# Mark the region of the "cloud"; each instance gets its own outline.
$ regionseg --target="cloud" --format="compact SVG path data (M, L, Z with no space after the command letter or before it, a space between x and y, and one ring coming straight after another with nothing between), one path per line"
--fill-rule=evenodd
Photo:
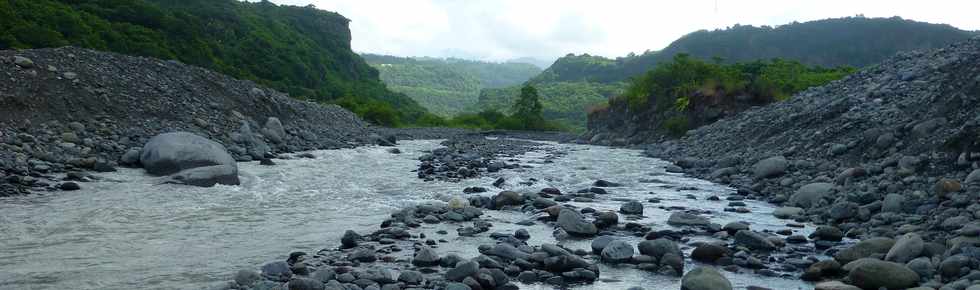
M299 5L313 4L321 9L339 12L352 20L353 46L356 51L408 56L450 56L499 61L521 57L551 59L570 53L586 53L614 57L647 50L658 50L687 33L702 29L718 29L735 25L774 25L862 14L871 17L900 16L904 18L936 23L945 23L969 30L980 30L980 19L973 14L980 6L972 1L933 0L929 1L891 0L858 1L848 0L699 0L675 1L607 0L603 1L583 0L271 0L278 4Z

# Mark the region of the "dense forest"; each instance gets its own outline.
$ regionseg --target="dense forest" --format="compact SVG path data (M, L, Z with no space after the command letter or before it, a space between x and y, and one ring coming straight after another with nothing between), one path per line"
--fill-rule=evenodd
M439 58L417 57L413 58L368 54L363 54L363 58L380 72L381 79L394 91L406 94L434 113L443 116L450 116L468 111L475 111L478 96L481 89L505 87L519 85L541 72L539 68L531 64L510 62L498 63L466 60L451 58Z
M817 65L826 67L847 66L861 67L879 62L899 51L934 48L965 40L976 34L947 25L918 22L897 17L887 18L869 18L858 16L787 24L774 27L736 25L727 29L710 31L702 30L685 35L660 51L637 54L611 59L599 56L570 54L562 58L530 82L537 84L552 82L583 81L594 82L616 82L623 81L652 69L657 63L670 60L680 52L708 61L717 56L727 62L739 62L775 58L792 59L808 65Z
M71 45L126 54L175 60L215 70L239 78L251 80L288 93L293 97L325 102L337 102L374 122L389 125L412 122L426 114L426 110L404 94L390 92L379 79L378 73L350 49L349 20L338 14L307 7L281 6L265 1L252 3L233 0L188 1L182 0L0 0L0 49L14 49L56 47Z
M686 54L677 54L670 61L658 63L654 69L631 80L624 94L610 99L609 106L629 107L628 114L657 125L663 133L678 136L693 128L713 122L728 112L740 111L750 106L761 105L784 100L801 91L811 87L821 86L844 77L856 71L853 67L845 66L830 68L811 66L795 61L777 59L726 64L719 61L704 61ZM590 114L602 114L608 107L601 106L591 109Z

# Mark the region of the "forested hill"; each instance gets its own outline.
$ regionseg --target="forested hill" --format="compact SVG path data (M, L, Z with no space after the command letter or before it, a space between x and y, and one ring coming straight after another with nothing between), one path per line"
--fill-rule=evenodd
M480 91L485 88L498 88L519 85L541 72L541 69L531 64L512 62L499 63L467 60L452 58L405 57L369 54L363 54L362 57L371 65L380 71L380 77L392 90L406 94L434 113L445 116L449 116L468 111L474 111Z
M388 124L416 119L426 111L409 97L388 90L378 77L378 72L350 49L351 34L348 26L349 20L336 13L319 10L313 7L279 6L267 1L251 3L234 0L189 1L185 0L0 0L0 49L12 49L75 46L135 55L175 60L215 70L239 78L252 80L288 93L294 97L327 102L338 102L364 116Z
M675 54L685 53L700 59L709 60L717 57L727 62L736 62L775 58L792 59L808 65L817 65L825 67L848 66L861 67L876 63L900 51L937 48L967 39L976 33L958 29L949 25L918 22L897 17L887 18L868 18L859 16L788 24L775 27L735 26L727 29L710 31L704 30L691 33L675 41L662 50L612 59L588 55L567 55L533 79L531 83L562 82L566 81L615 82L622 81L650 70L659 62L671 60Z

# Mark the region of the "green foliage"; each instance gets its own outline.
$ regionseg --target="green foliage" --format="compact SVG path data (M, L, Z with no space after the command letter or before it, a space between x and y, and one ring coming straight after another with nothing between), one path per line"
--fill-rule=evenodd
M423 115L426 110L404 94L390 92L378 78L378 73L350 49L349 20L336 13L319 10L312 7L279 6L267 1L247 2L232 0L187 1L176 0L0 0L0 49L17 49L51 47L70 45L134 55L171 59L211 69L237 78L248 79L290 94L294 97L323 102L337 102L344 98L356 98L361 108L370 103L385 103L394 109L395 118L386 117L393 112L378 105L359 112L373 114L368 119L386 123L411 122Z
M699 99L709 99L720 101L739 95L749 94L753 99L762 101L784 100L796 93L810 87L823 85L831 81L839 79L854 72L855 68L845 67L830 69L818 67L809 67L799 62L777 59L744 63L724 64L719 62L711 63L696 59L684 54L677 54L672 61L658 64L654 69L632 80L625 94L631 110L642 111L653 105L657 112L663 112L670 108L682 112L696 105Z
M542 115L543 106L540 101L536 88L530 85L525 85L521 90L520 94L512 109L514 117L520 119L523 129L529 130L542 129L544 126L544 118Z
M367 54L363 55L367 62L378 70L381 78L392 90L406 94L434 113L446 116L474 110L481 89L517 85L540 73L540 69L532 65L523 63L496 63L447 58L411 58Z
M543 106L543 115L545 119L574 131L584 130L587 117L585 112L591 107L603 103L610 97L622 94L625 84L621 83L606 84L581 82L560 82L556 83L546 83L533 85L538 89L539 99ZM521 86L498 89L485 89L480 92L478 107L486 109L505 110L509 109L520 93Z
M556 82L599 82L606 83L621 82L650 70L658 63L671 61L675 55L684 54L704 60L724 60L730 63L776 58L793 59L805 64L829 67L847 66L862 67L876 63L901 51L936 48L968 39L976 34L943 24L933 24L902 19L898 17L886 18L868 18L859 16L788 24L774 27L766 26L761 27L738 25L722 30L693 32L675 41L659 52L646 52L613 59L587 55L568 55L557 60L553 65L530 81L537 85Z
M678 115L669 118L663 122L663 127L671 136L678 137L683 136L690 128L689 121L687 117L682 115Z

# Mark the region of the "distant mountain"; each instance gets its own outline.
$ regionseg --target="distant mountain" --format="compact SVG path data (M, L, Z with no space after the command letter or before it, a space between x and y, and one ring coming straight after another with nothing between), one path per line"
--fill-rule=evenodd
M553 64L554 60L539 59L532 57L522 57L513 59L506 61L509 63L525 63L532 64L538 67L543 70L547 68Z
M122 0L100 1L56 0L0 0L0 49L16 49L73 46L178 61L210 69L242 79L247 79L289 93L292 97L325 102L337 102L364 116L376 116L386 119L383 123L400 120L410 122L424 114L426 110L408 97L388 90L378 77L378 73L350 49L351 34L348 25L350 20L337 13L319 10L311 6L305 7L278 5L268 1L246 2L235 0L188 1L182 0Z
M817 65L826 67L847 66L862 67L876 63L900 51L937 48L968 39L977 33L963 30L944 24L934 24L903 19L899 17L885 18L848 17L782 25L774 27L764 26L760 27L737 25L727 29L710 31L704 30L693 32L678 39L662 50L612 59L588 55L568 55L559 59L540 75L532 79L533 83L578 81L601 82L618 82L645 72L658 63L671 60L675 54L684 53L707 60L717 57L726 62L748 61L775 58L792 59L808 65Z
M369 54L362 54L363 58L380 72L380 77L392 90L406 94L436 114L450 116L463 112L476 110L477 99L480 91L486 88L499 88L518 85L540 73L541 69L531 64L510 62L500 63L466 60L453 58L403 57Z

